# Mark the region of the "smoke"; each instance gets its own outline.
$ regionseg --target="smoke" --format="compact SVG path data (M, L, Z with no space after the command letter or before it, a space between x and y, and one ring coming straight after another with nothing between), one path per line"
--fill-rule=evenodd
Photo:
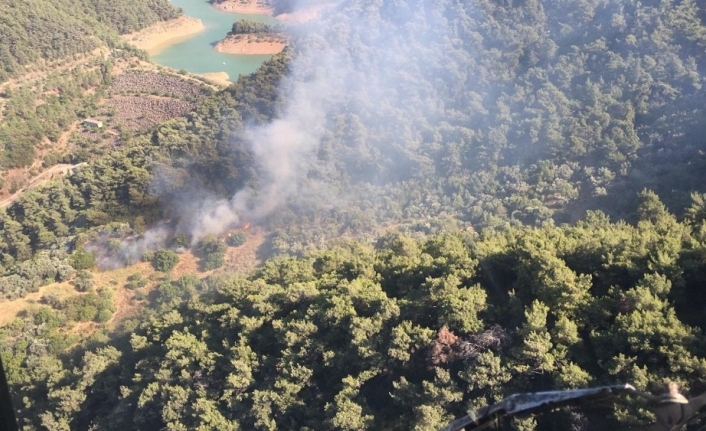
M369 16L354 1L318 8L328 18L290 26L292 37L297 41L289 73L280 86L286 104L268 125L247 127L244 137L252 152L258 171L257 188L244 188L228 199L209 197L200 199L197 205L189 205L178 229L190 234L194 244L208 234L217 235L246 221L258 221L289 201L315 193L319 195L319 201L331 203L347 199L323 183L312 179L311 171L329 171L321 177L340 176L342 171L357 171L371 181L383 181L377 175L381 164L410 166L411 144L420 140L418 132L407 125L412 122L423 123L442 107L418 99L418 84L440 67L439 55L432 46L445 32L445 23L442 18L422 10L425 28L413 28L413 17L402 17L411 22L407 34L398 34L397 27L388 24L378 16ZM340 135L333 138L346 143L334 162L317 160L322 139L326 133ZM438 97L432 84L421 90L430 100ZM367 130L375 131L375 136L364 136Z
M284 206L295 211L314 203L316 211L340 205L341 212L331 212L341 227L350 220L360 227L368 218L410 220L447 214L483 224L509 213L518 220L544 220L555 210L535 205L536 198L563 205L578 196L588 182L578 164L609 164L614 173L622 156L626 161L619 172L626 171L641 144L638 133L651 137L648 126L636 129L635 110L644 118L650 109L664 133L653 135L660 141L671 134L672 121L652 106L669 108L673 94L660 95L656 85L642 85L662 76L659 82L683 81L684 95L690 87L685 72L699 75L695 61L684 62L674 53L644 62L641 56L665 51L666 46L653 50L650 37L635 45L625 33L613 43L625 52L611 52L602 36L595 40L595 61L576 43L587 44L592 37L615 33L613 17L621 16L620 1L603 2L612 7L595 16L595 22L573 22L574 31L554 18L573 15L574 4L530 2L449 1L347 0L320 9L321 18L288 27L294 39L292 60L279 87L282 106L267 125L248 125L236 140L246 142L256 173L251 183L225 199L201 190L170 203L178 207L176 232L189 234L194 244L209 234L217 235L246 221L286 219L290 213L276 210ZM559 165L553 179L535 179L533 164L555 156ZM170 186L167 174L156 187ZM687 100L679 113L694 105ZM180 176L175 189L185 183Z
M173 234L173 229L165 221L153 227L141 235L135 235L127 236L131 231L127 225L123 226L123 230L119 229L112 232L105 231L98 237L85 244L85 249L95 256L97 267L101 270L110 270L139 262L147 252L155 251L163 247L166 242Z
M243 136L251 150L259 173L257 189L247 187L237 192L229 199L221 199L210 197L203 200L195 211L190 210L191 216L184 219L178 230L189 232L194 244L209 234L217 235L232 227L247 221L259 220L269 214L276 208L298 193L316 154L325 125L325 110L331 93L325 90L334 84L328 78L324 82L320 77L310 76L307 80L293 85L287 98L289 102L273 121L265 125L248 127ZM290 81L300 77L295 63Z

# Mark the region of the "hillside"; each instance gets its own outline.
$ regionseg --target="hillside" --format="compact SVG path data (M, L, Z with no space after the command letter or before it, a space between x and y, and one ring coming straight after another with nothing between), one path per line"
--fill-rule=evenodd
M447 229L444 235L421 238L391 233L372 245L346 241L306 256L270 261L246 277L226 272L201 280L187 275L158 282L139 318L128 321L110 338L94 338L88 348L74 351L74 368L63 368L55 334L71 304L44 306L5 328L0 335L15 342L11 355L3 352L12 381L22 382L22 394L36 394L34 404L21 412L25 423L49 428L148 429L167 428L204 429L345 429L436 430L466 410L516 392L630 382L642 390L659 392L663 381L674 380L693 394L706 390L706 357L702 307L705 222L702 215L681 224L650 194L642 194L639 225L611 224L603 214L594 213L575 227L514 228L481 236ZM621 430L620 423L647 423L649 419L641 409L605 406L601 411L583 410L516 422L506 429L568 430L578 426Z
M23 72L29 67L33 69L54 61L65 59L77 54L84 54L106 44L113 46L118 43L117 35L142 29L155 22L175 17L180 13L166 0L131 0L116 2L105 0L80 0L76 1L62 0L52 1L38 0L30 2L10 1L0 5L0 48L0 62L3 66L0 72L0 83Z
M5 94L4 119L18 135L2 129L6 160L22 168L36 155L14 149L12 135L42 141L30 126L55 139L62 131L46 118L69 119L84 111L107 123L110 133L76 130L62 162L89 162L71 174L26 191L0 214L0 292L5 299L28 304L0 333L0 349L23 424L34 429L435 429L467 411L516 392L627 383L657 394L665 381L675 381L691 396L706 391L703 289L706 259L706 139L703 131L706 67L706 7L692 0L468 1L350 1L322 7L317 20L285 26L289 46L253 74L218 92L192 76L152 68L127 50L116 59L101 58L72 72ZM618 429L652 421L642 405L631 404L511 421L501 426L508 430ZM274 8L296 13L292 3L272 1Z

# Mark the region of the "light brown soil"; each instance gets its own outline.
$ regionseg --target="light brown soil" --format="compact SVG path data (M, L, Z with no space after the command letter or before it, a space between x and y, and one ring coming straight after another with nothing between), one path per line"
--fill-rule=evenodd
M179 254L179 262L174 268L171 272L175 279L185 275L194 275L199 273L199 260L191 251L187 251Z
M59 164L53 166L29 180L27 184L13 194L1 200L0 201L0 209L8 206L22 195L25 191L39 186L48 182L53 178L60 176L67 175L75 165L65 164ZM12 181L16 181L19 177L18 175L11 176L9 175L4 182L9 183Z
M199 19L185 16L182 16L168 21L158 22L147 28L139 31L122 36L123 40L136 46L137 48L145 50L152 54L156 53L168 46L176 42L185 38L190 37L203 31L205 27Z
M265 241L266 234L260 227L252 227L247 231L248 237L246 243L237 248L229 247L226 252L224 270L242 273L248 272L262 263L258 257L257 251Z
M215 270L205 272L199 271L200 259L189 250L179 254L179 262L169 275L154 270L149 262L141 262L130 266L107 271L94 272L94 289L107 288L114 290L114 300L116 311L106 325L110 328L115 328L123 321L138 314L145 302L135 300L135 294L138 290L148 295L166 276L174 279L191 274L202 278L214 273L229 271L244 273L253 269L261 263L256 253L265 241L266 232L256 226L249 229L247 242L239 247L229 247L226 252L225 265ZM49 293L55 292L59 294L60 299L78 294L70 282L54 283L41 287L39 291L13 301L0 301L0 327L10 322L19 315L22 311L38 307L40 299ZM85 340L103 325L94 322L79 322L69 330ZM131 290L126 287L129 277L137 272L149 282L142 288Z
M219 52L231 54L260 55L272 55L280 53L286 46L286 40L280 35L269 35L265 36L247 35L229 35L215 46L214 49Z
M142 303L133 299L137 290L131 290L126 287L128 283L128 278L132 275L138 273L145 279L155 281L150 281L143 287L140 290L147 293L156 287L158 283L155 271L149 262L141 262L130 266L107 271L103 271L94 273L94 283L97 288L109 286L114 287L114 302L116 310L112 317L107 323L112 326L133 315L138 311Z
M58 293L60 298L62 299L68 296L76 294L74 287L68 282L54 283L47 285L41 287L38 292L34 292L16 300L0 302L0 326L3 326L15 319L21 311L34 308L39 307L39 302L42 297L50 293L54 292Z
M219 11L233 13L246 14L272 15L272 8L260 1L256 0L225 0L214 4L213 7Z
M229 75L225 72L214 72L210 73L205 73L198 75L221 87L226 87L232 84Z

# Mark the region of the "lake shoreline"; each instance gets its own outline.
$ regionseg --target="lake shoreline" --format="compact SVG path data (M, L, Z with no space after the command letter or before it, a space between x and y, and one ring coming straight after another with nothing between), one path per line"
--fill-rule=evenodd
M120 36L123 40L151 54L153 54L185 38L191 37L204 31L205 27L203 23L200 19L184 15L167 21L158 22L140 31Z
M222 12L253 15L264 15L273 16L273 9L269 6L257 0L248 0L244 1L236 0L225 0L223 1L211 4L212 7Z
M235 21L246 19L265 24L273 25L278 22L271 16L263 14L250 14L228 13L219 10L207 1L179 0L170 0L175 7L181 8L184 16L200 20L204 29L196 34L180 33L176 39L170 39L149 51L151 62L176 70L183 70L195 75L223 72L228 75L209 75L211 79L224 84L225 80L236 81L239 76L253 73L266 61L271 58L273 54L260 54L264 52L272 52L274 48L250 47L236 50L234 54L218 51L213 48L229 34ZM273 42L277 40L265 38L260 41Z
M208 80L216 85L223 87L227 87L232 84L229 75L225 72L209 72L205 73L198 74L198 75Z

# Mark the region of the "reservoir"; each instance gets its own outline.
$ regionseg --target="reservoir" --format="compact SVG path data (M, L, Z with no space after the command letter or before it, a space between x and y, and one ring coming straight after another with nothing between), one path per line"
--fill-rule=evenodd
M239 74L250 74L257 70L262 63L272 57L271 55L237 55L216 52L213 48L218 42L224 38L231 29L233 23L242 19L271 24L276 24L277 20L270 16L262 15L248 15L222 12L215 9L205 0L170 0L174 6L183 9L185 15L200 19L206 28L203 32L186 38L169 45L157 53L150 56L151 60L158 64L178 70L182 69L195 74L215 72L226 72L231 81L237 81Z

